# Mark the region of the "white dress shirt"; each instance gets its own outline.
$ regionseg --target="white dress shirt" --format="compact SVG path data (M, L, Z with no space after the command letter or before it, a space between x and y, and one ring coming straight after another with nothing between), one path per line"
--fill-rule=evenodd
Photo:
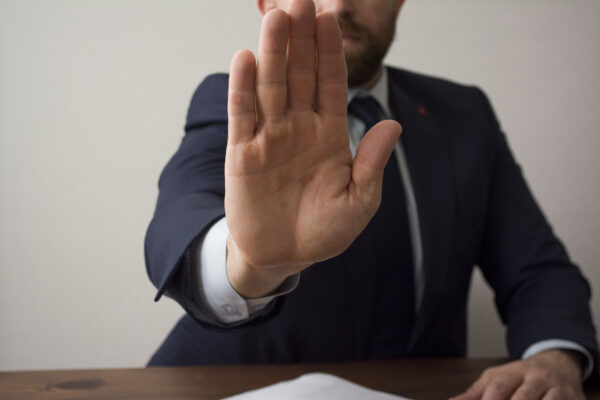
M249 318L251 314L263 308L276 297L284 295L292 291L297 287L300 277L299 273L289 277L273 292L267 296L255 299L245 299L233 289L227 277L225 264L226 258L226 243L229 233L225 217L213 225L197 244L192 265L197 268L192 274L193 279L197 280L192 296L195 304L202 304L219 321L226 324L239 322ZM415 298L416 313L419 311L424 289L425 279L422 265L423 257L417 206L404 152L399 140L394 150L402 179L405 193L413 257ZM590 353L585 348L573 342L557 338L537 342L528 347L521 357L524 359L545 350L554 349L567 349L581 352L587 359L583 374L584 379L590 375L593 369L593 360ZM376 84L369 90L349 88L348 103L355 97L372 96L379 104L388 118L392 117L389 104L387 77L387 69L383 68L382 74ZM350 136L350 149L354 155L365 130L365 123L348 113L348 125Z

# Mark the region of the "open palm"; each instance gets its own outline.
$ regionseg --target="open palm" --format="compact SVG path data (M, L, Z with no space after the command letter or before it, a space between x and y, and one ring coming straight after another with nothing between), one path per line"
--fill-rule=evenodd
M225 169L225 209L231 240L246 264L269 271L282 278L314 263L337 255L346 249L365 227L379 206L383 170L401 130L397 122L385 121L375 126L363 139L354 160L350 152L347 122L347 75L340 31L335 17L330 14L316 15L312 0L291 1L289 14L281 10L272 10L265 15L262 27L257 64L250 51L240 51L234 57L231 68L228 105L229 131Z

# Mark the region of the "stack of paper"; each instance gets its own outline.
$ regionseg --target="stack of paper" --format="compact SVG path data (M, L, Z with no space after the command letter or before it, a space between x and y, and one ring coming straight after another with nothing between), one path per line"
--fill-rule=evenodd
M301 376L293 380L281 382L276 384L230 397L223 400L334 400L408 400L407 398L373 390L333 375L321 373L309 373Z

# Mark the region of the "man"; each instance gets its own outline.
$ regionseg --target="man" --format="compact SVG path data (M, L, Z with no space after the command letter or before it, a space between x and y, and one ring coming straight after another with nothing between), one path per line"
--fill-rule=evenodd
M145 242L148 273L160 290L176 298L188 312L151 360L151 365L250 362L317 361L415 356L465 356L466 299L473 265L478 264L496 292L497 305L506 324L510 356L525 359L487 370L460 399L582 399L581 382L598 364L598 351L589 310L589 286L567 257L535 203L513 159L485 96L478 90L382 66L382 60L393 39L395 23L404 0L334 1L258 0L264 18L257 62L251 52L239 51L233 58L228 90L224 75L211 77L201 84L192 101L182 145L162 174L160 199Z

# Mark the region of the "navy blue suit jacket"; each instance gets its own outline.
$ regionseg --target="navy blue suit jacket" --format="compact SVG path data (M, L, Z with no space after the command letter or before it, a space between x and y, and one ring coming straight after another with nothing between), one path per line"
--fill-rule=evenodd
M571 262L536 203L511 153L488 101L480 90L401 70L389 68L389 94L392 111L403 126L401 140L405 150L419 212L426 280L422 305L413 328L405 356L464 356L466 352L466 316L468 292L474 266L478 264L495 293L495 302L506 328L509 354L516 359L532 343L551 338L571 340L587 348L598 362L598 350L589 308L590 288L578 269ZM186 315L152 359L154 364L195 364L323 361L369 358L369 335L376 293L368 245L353 245L341 255L303 271L298 289L278 301L273 310L248 324L231 329L220 329ZM145 251L148 275L158 289L157 299L166 291L189 309L185 296L187 281L186 251L194 240L224 215L224 162L227 137L227 75L209 76L198 88L192 100L187 119L186 133L179 148L160 177L160 193L155 214L146 234Z

